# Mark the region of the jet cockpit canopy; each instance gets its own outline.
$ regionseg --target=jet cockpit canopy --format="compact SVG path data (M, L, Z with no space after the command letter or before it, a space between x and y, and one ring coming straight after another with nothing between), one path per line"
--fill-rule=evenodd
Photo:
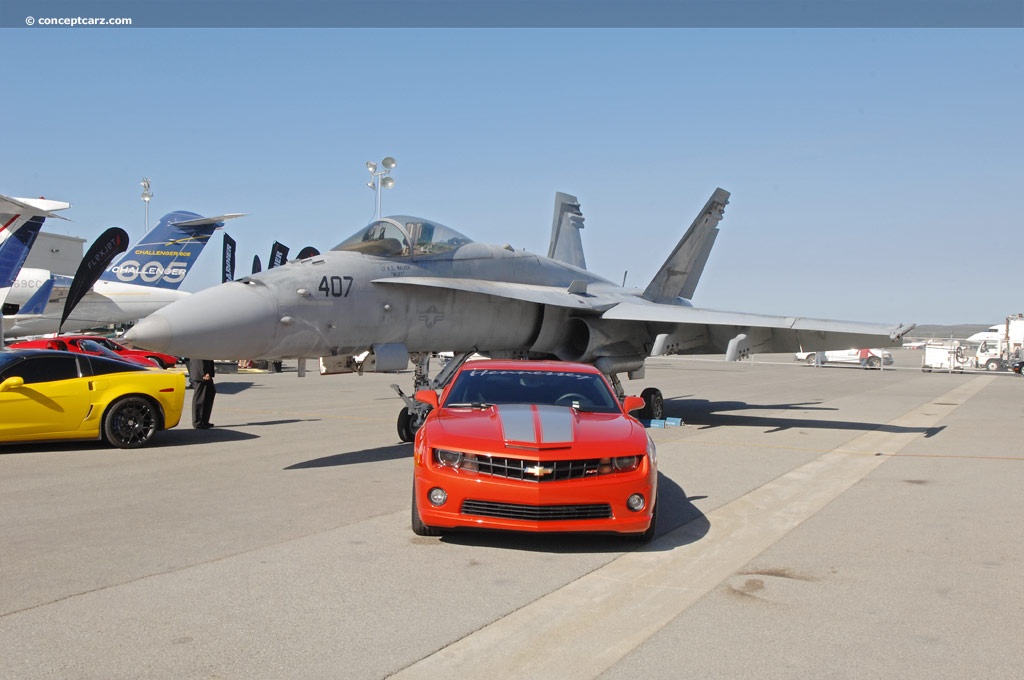
M452 251L466 244L471 243L470 239L453 229L438 223L411 216L391 216L373 222L332 249L336 251L351 251L373 256L392 258L403 258L435 255Z

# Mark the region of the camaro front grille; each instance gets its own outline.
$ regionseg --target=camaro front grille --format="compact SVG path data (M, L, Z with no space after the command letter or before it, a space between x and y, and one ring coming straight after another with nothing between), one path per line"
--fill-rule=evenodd
M569 480L599 475L600 459L552 461L534 461L515 458L495 457L477 455L474 460L476 473L530 482ZM470 465L466 465L467 469L472 469Z
M585 504L536 506L467 499L462 502L461 513L467 515L533 521L610 519L612 515L611 505L607 504Z

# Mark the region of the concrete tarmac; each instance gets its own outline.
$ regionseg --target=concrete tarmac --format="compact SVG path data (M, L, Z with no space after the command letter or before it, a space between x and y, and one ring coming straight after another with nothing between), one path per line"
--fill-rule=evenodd
M652 385L664 390L667 414L683 418L685 426L650 430L659 455L659 535L643 548L617 537L471 533L421 539L410 532L411 445L399 443L394 422L402 403L387 386L396 381L408 392L412 374L297 377L294 373L219 375L212 430L176 429L159 434L152 448L127 452L91 443L0 447L0 678L680 678L912 678L1018 678L1024 655L1018 627L1024 615L1024 587L1016 573L1024 559L1024 380L1010 374L922 374L919 352L897 350L895 370L804 366L781 354L739 363L680 357L651 359L645 381L624 383L630 394Z

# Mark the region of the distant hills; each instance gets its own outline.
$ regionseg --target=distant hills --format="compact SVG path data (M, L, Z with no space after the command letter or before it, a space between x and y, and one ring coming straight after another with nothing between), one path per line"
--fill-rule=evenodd
M920 324L911 331L907 337L922 338L965 338L975 333L986 330L991 324L966 324L942 325Z

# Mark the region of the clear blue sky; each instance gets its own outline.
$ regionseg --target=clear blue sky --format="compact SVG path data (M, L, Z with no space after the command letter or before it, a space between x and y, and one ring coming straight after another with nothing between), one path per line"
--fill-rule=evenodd
M328 249L366 223L374 210L365 161L396 156L395 188L383 194L384 213L414 214L440 221L477 239L546 254L555 190L578 195L587 220L583 239L591 271L644 287L716 185L733 192L716 246L693 300L698 306L741 311L881 322L993 323L1024 308L1024 232L1024 33L1019 30L508 30L344 29L30 30L4 29L7 103L0 114L5 159L0 171L0 194L69 200L71 223L48 222L48 230L93 240L106 226L124 226L134 238L142 234L141 177L153 179L151 220L178 208L206 214L250 213L227 226L239 247L238 272L246 271L254 253L265 262L276 238L296 252L307 244ZM217 236L186 283L193 289L217 282L220 240Z

